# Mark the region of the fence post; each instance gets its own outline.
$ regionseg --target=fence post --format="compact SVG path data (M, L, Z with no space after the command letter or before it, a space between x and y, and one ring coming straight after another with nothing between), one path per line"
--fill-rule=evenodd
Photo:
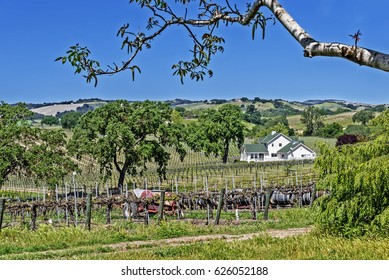
M219 224L220 216L224 200L225 190L226 189L222 188L220 194L218 204L216 216L215 223L215 225L218 225Z
M316 194L316 183L314 183L313 186L312 190L310 203L310 207L312 207L313 204L316 197L315 198Z
M86 206L86 220L85 225L86 227L90 232L91 228L91 213L92 199L92 195L91 193L87 195Z
M36 230L36 226L37 212L37 205L35 204L34 203L31 207L31 228L32 230Z
M264 216L264 220L268 220L268 213L270 201L270 197L271 191L269 190L266 191L265 200L265 205Z
M165 198L165 190L164 190L162 191L161 192L160 197L160 201L158 211L158 221L161 221L163 218L163 213Z
M3 198L1 199L0 200L0 231L1 233L3 218L3 216L5 208L5 199Z

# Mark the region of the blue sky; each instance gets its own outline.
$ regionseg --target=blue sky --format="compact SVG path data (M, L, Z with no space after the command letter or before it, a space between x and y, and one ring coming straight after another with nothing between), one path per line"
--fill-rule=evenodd
M177 98L196 100L219 98L229 99L243 97L279 98L289 100L299 100L331 98L378 104L389 103L389 74L378 70L360 66L338 58L324 58L318 57L310 59L303 57L303 50L279 23L269 26L265 40L251 40L251 28L237 26L221 29L219 34L226 39L225 52L214 58L211 66L215 76L202 82L194 82L188 79L183 86L177 77L173 77L171 65L190 56L190 42L183 30L175 28L155 40L151 49L141 53L136 62L143 71L132 81L130 71L111 77L101 77L97 87L86 83L80 75L74 75L72 67L53 61L65 53L70 45L77 43L89 47L95 59L105 65L126 59L126 53L120 50L121 42L116 36L117 31L126 21L136 31L145 27L146 14L126 0L103 1L99 0L69 0L65 1L47 0L0 0L0 100L10 103L22 101L36 103L61 101L95 97L104 99L153 100L165 100ZM359 45L389 54L389 32L388 1L336 0L280 0L280 2L300 24L318 41L353 43L349 35L360 29L363 35Z

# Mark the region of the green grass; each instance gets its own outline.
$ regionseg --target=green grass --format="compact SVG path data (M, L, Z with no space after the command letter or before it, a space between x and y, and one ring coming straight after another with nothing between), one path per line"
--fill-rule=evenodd
M319 144L324 142L325 143L329 145L331 147L335 147L335 146L337 139L335 138L324 138L312 136L306 136L304 137L299 137L299 141L300 140L304 141L304 144L308 147L315 151L316 154L320 154Z
M7 228L0 233L0 259L35 259L104 260L174 260L178 259L187 260L323 260L373 260L389 258L389 237L379 236L370 236L348 239L319 233L315 229L308 234L281 238L272 237L265 232L266 229L304 227L311 226L313 222L313 214L310 208L279 210L270 211L270 220L266 222L262 220L256 221L242 221L240 225L232 224L215 226L197 225L190 222L177 221L163 222L159 225L153 224L146 226L142 224L126 223L116 224L109 227L104 226L98 227L89 232L80 227L76 228L56 228L44 226L34 232ZM194 242L185 242L170 244L162 241L167 238L189 236L221 234L236 235L244 233L259 233L256 237L246 240L230 240L225 238ZM148 240L153 242L136 245L121 244L118 248L109 244L134 241L136 240Z
M269 212L269 221L263 221L261 216L258 221L250 220L242 220L238 223L226 223L223 216L221 225L217 226L211 225L205 225L205 220L199 221L195 223L191 220L183 221L168 221L158 224L154 221L149 226L139 223L126 222L122 221L108 226L100 224L94 225L91 231L85 230L83 226L73 227L55 227L46 225L42 225L35 231L13 227L13 228L4 228L0 234L0 259L17 259L61 258L56 252L50 252L48 256L45 251L50 250L62 250L58 254L64 254L68 257L75 255L78 259L78 254L87 254L85 258L90 258L103 250L105 253L104 245L125 242L151 240L160 240L176 237L221 234L238 234L260 232L270 228L306 227L313 223L313 215L310 209L306 208L295 208L283 210L274 210Z
M165 246L158 248L145 248L137 250L135 255L133 251L117 252L112 252L95 256L98 259L132 259L167 260L182 259L187 260L191 259L206 260L284 260L366 260L389 259L389 238L384 238L372 239L368 238L348 239L320 235L313 233L302 236L289 237L284 239L274 238L265 235L248 240L228 242L225 240L214 240L203 243L199 243L177 246Z
M325 102L323 103L314 105L314 106L319 108L326 109L333 111L336 111L336 109L341 108L347 108L344 105L336 103L330 102Z

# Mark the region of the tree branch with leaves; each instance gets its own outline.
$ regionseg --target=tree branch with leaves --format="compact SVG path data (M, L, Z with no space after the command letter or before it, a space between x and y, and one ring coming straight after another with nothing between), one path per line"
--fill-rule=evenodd
M182 83L186 75L195 81L203 80L205 76L212 77L213 73L210 64L213 56L224 51L225 39L216 33L221 25L227 26L237 24L251 27L253 40L257 29L262 30L262 38L264 38L267 24L279 21L297 42L301 45L305 57L325 56L342 58L352 62L389 72L389 55L358 46L362 33L359 31L351 36L354 41L352 45L334 42L320 42L307 33L281 5L278 0L259 0L248 2L226 0L215 2L208 0L178 0L174 1L152 0L129 0L130 4L136 4L149 11L150 16L147 20L146 31L133 32L129 30L130 25L126 23L117 31L117 36L123 39L121 48L126 50L128 57L120 63L109 64L105 69L100 67L100 62L90 58L91 53L89 49L78 44L71 46L66 55L55 59L64 63L70 63L75 69L75 74L82 74L88 83L93 81L96 87L98 81L98 77L104 75L113 75L123 71L131 71L134 80L136 73L141 73L140 67L134 63L136 58L144 49L151 48L153 41L167 30L173 26L179 26L187 33L193 44L193 48L189 50L192 58L185 60L181 60L172 65L173 75L179 76ZM267 16L263 13L262 8L266 8L271 14Z

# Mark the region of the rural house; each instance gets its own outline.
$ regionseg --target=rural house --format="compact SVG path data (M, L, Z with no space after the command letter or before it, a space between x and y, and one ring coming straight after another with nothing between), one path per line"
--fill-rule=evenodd
M282 160L305 159L312 159L316 157L316 153L306 146L301 142L296 140L293 140L281 133L273 132L260 140L258 144L246 144L241 147L241 155L240 160L250 162L269 161Z

